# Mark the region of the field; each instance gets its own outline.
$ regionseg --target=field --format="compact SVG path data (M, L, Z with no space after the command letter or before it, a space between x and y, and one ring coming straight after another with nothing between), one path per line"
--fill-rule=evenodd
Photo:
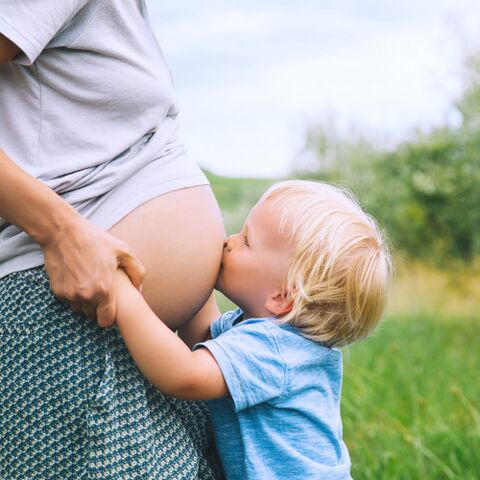
M344 382L342 396L342 415L344 427L344 437L352 459L352 475L355 480L430 480L443 479L480 480L480 340L480 287L477 275L472 271L446 272L418 263L402 260L396 257L397 272L391 295L388 314L373 336L365 342L356 344L344 350ZM227 179L210 175L212 186L221 204L227 231L231 233L240 228L247 212L272 180ZM219 294L218 299L222 310L230 309L233 305Z
M344 352L345 364L345 376L342 399L342 411L345 439L352 457L352 471L354 479L451 479L472 480L480 478L480 385L478 381L479 359L478 321L467 318L444 318L417 315L387 318L374 335L364 343L354 345Z

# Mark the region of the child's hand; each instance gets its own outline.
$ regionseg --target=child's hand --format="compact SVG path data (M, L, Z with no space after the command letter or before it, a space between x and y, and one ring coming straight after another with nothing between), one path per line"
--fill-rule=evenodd
M131 281L130 278L123 268L118 268L115 275L116 304L116 314L115 323L118 323L118 319L120 315L125 315L125 312L131 309L134 303L140 299L143 300L141 293L137 290Z

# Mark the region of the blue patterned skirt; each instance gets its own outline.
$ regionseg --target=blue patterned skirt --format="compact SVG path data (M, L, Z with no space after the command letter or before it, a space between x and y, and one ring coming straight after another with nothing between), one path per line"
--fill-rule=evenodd
M63 480L92 479L126 480L133 479L222 479L214 447L210 421L205 403L176 400L163 395L144 378L134 364L116 328L99 329L93 321L71 311L68 304L58 301L51 292L44 266L10 274L0 280L0 480L59 479Z

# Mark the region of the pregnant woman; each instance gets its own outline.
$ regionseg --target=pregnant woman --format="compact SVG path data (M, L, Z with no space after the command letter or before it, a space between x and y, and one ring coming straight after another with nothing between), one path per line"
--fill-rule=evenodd
M221 479L213 447L210 424L204 403L177 401L158 393L138 372L115 327L107 328L115 319L114 273L117 267L123 267L157 315L175 330L198 313L211 294L220 263L224 233L219 209L205 176L188 158L177 133L177 112L170 73L150 27L143 0L0 0L0 479Z

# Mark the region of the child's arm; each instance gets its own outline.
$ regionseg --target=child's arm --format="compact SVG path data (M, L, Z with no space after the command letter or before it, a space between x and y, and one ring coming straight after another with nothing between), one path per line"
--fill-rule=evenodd
M220 368L211 353L205 347L192 352L173 331L168 328L154 313L122 269L118 269L116 277L117 299L117 325L136 364L148 380L163 392L178 398L194 400L219 398L228 394L228 390Z
M213 291L210 297L202 308L193 319L184 326L178 329L178 336L192 349L195 344L206 340L210 338L210 325L212 321L221 316L221 313L216 302L214 293Z

